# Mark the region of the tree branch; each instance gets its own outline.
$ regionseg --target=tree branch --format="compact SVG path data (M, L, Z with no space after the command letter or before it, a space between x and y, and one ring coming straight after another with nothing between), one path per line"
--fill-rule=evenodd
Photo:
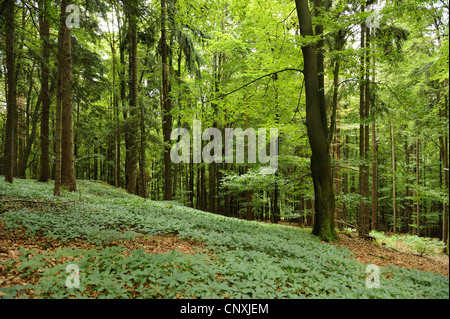
M254 83L266 77L269 77L282 72L290 71L294 71L303 73L303 70L294 68L287 68L285 69L269 73L261 76L237 88L227 93L221 93L219 96L205 102L209 102L221 99L238 91L249 86Z

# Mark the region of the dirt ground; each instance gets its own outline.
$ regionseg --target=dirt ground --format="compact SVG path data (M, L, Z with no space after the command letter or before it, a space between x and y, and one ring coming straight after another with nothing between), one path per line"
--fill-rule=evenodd
M437 256L420 256L414 253L398 251L391 248L380 246L372 242L357 237L351 238L339 233L340 241L331 244L346 247L352 251L354 258L364 264L374 264L380 267L391 265L425 271L429 271L442 274L448 277L449 275L449 257L445 255Z

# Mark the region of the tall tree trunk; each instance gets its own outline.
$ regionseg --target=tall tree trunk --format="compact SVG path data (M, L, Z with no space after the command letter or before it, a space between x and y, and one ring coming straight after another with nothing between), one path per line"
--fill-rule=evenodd
M141 112L140 121L141 138L140 139L140 156L139 163L140 173L141 179L140 177L141 186L140 186L142 191L141 196L145 198L147 198L147 181L146 158L145 149L146 141L145 119L144 110L144 105L142 104L140 108Z
M76 184L74 162L74 146L73 123L72 85L72 55L71 30L66 26L65 19L67 15L65 11L67 2L63 1L63 5L61 9L61 14L63 15L64 19L62 27L63 29L62 54L61 53L62 63L61 94L61 123L62 127L61 142L61 185L67 187L69 191L76 191Z
M370 49L370 30L365 24L365 29L366 33L365 40L366 55L365 62L365 95L364 99L365 109L364 113L365 117L365 121L364 122L365 126L364 139L365 137L364 148L364 157L365 161L364 168L364 196L366 199L364 206L365 234L369 234L369 228L370 224L369 217L369 205L367 201L369 198L369 161L370 139L369 113L370 111L370 80L369 82L370 59L369 55Z
M49 151L49 114L50 106L49 81L49 38L50 24L47 18L47 2L44 0L39 0L40 14L39 16L40 20L40 30L42 45L41 80L41 92L40 92L42 107L40 131L40 149L41 153L40 158L40 173L39 182L47 182L50 178L50 167L49 160L50 162Z
M337 104L337 108L336 127L336 134L335 138L336 150L336 159L338 163L340 163L341 157L341 152L340 129L340 108L339 104ZM336 190L336 194L340 195L342 191L342 183L340 171L339 164L338 164L335 170ZM342 230L343 226L342 221L341 223L342 217L342 207L337 207L336 210L336 216L337 222L338 220L337 226L339 230Z
M332 176L331 171L331 160L329 150L327 121L324 99L320 98L323 93L324 87L320 85L316 47L311 44L302 47L302 51L304 60L304 70L306 93L306 122L310 146L312 151L311 162L311 170L314 187L315 197L315 214L313 230L313 234L320 237L323 241L333 241L337 239L337 235L334 225L335 201ZM308 1L304 0L296 0L296 8L300 26L300 31L302 36L306 37L314 35L312 25L311 13L308 6Z
M448 151L448 136L440 136L439 139L441 154L441 159L444 175L444 188L448 193L449 185L449 174ZM444 202L443 205L443 216L442 220L443 224L442 231L442 238L443 242L447 244L447 249L448 247L448 203ZM446 94L444 96L444 106L441 112L441 116L445 119L447 119L448 113L447 109L448 105L448 98ZM443 83L444 87L448 85L448 81L446 79Z
M129 29L129 61L130 59L129 68L129 81L130 105L129 134L129 156L128 171L127 192L131 194L136 194L137 188L137 175L138 153L138 115L138 72L137 45L138 47L137 38L137 15L138 1L134 0L130 4L128 11Z
M166 0L161 0L161 48L162 70L162 89L163 103L162 114L163 112L162 126L164 146L164 200L172 200L171 158L170 157L170 137L172 125L171 104L170 98L167 60L168 56L166 26Z
M365 96L366 98L365 89L365 45L366 26L364 22L359 26L361 27L360 42L361 49L360 66L360 79L359 88L360 92L359 109L360 116L359 137L359 158L360 162L359 167L359 193L361 198L360 201L358 215L358 220L359 232L366 234L366 196L366 178L365 173L366 173L364 161L365 159L365 123L366 119L365 108ZM365 8L364 5L361 5L361 12L364 12Z
M280 221L280 214L279 193L279 189L278 180L279 176L278 171L275 171L274 186L273 209L273 223L276 224ZM276 83L278 78L278 74L274 74L273 77L275 93L275 123L277 127L279 124L279 113L278 108L279 110L278 92L277 90ZM280 139L278 136L278 139L277 144L280 145ZM319 67L321 62L324 62L322 61L318 63L318 69ZM319 84L320 82L320 75L319 77Z
M57 74L57 96L56 100L55 121L55 143L54 147L55 151L54 176L55 183L54 184L54 196L60 196L61 186L61 161L62 153L61 155L62 123L62 93L64 88L62 83L63 75L63 60L64 62L63 53L63 48L65 28L65 9L67 2L66 0L63 0L61 4L60 21L59 31L58 36L58 56L57 63L58 67Z
M410 148L408 145L408 140L405 140L405 155L406 177L407 175L406 184L406 198L407 198L405 202L405 232L408 233L410 232L410 228L409 224L411 223L411 216L412 200L410 199L411 195L410 188L411 183L410 174Z
M372 125L371 123L372 135L371 151L372 159L372 211L371 230L377 230L377 222L378 200L377 192L378 186L378 159L377 155L376 134L376 122L375 99L375 94L372 92L370 100L371 104L370 108L372 117ZM372 83L375 83L375 57L372 57Z
M116 79L117 73L116 43L114 26L114 22L112 28L111 55L112 53L113 81L112 85L113 93L113 101L115 125L116 129L115 142L115 157L114 161L115 165L114 172L114 184L116 188L120 186L120 175L121 141L120 123L119 100L117 89L117 83ZM113 6L113 16L115 11L115 6Z
M419 168L420 158L419 159L420 151L420 143L419 139L417 139L416 144L416 187L420 186L419 185L420 179L420 172ZM420 237L420 200L416 191L416 218L416 235Z
M395 158L394 137L394 126L392 118L391 121L391 147L392 167L392 179L393 199L393 233L396 233L397 229L396 223L397 219L396 200L396 179L395 162Z
M193 208L194 206L194 176L193 159L193 155L194 154L190 153L189 170L189 206Z
M7 108L5 153L4 158L5 158L4 167L5 181L12 183L14 178L15 157L14 156L16 143L15 134L16 127L15 126L17 116L16 85L17 87L16 68L15 35L15 1L10 0L6 2L4 10L5 14L5 46L6 52L7 80L6 80L8 88L7 93Z
M378 160L377 156L376 135L376 123L374 118L372 124L372 214L371 229L376 231L378 226L377 223L378 199L377 193L378 187Z

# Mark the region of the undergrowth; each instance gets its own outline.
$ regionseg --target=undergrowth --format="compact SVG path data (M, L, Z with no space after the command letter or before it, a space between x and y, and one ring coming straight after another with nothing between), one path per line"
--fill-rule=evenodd
M68 241L80 239L95 245L96 249L64 248L38 253L34 250L21 249L20 257L3 263L6 274L0 274L7 277L14 269L28 282L27 286L0 287L4 298L28 297L53 298L300 298L449 298L449 279L439 274L395 267L381 268L380 288L366 288L366 267L350 257L350 251L345 248L325 244L318 238L298 228L247 221L204 212L182 206L174 202L157 202L130 195L121 190L91 181L78 181L79 192L73 193L63 192L62 197L57 199L52 196L52 185L33 181L16 179L13 185L0 181L0 202L2 206L0 220L8 230L23 229L30 236L38 234L59 241ZM175 234L181 239L192 239L203 244L207 251L200 250L195 254L184 254L175 250L165 254L147 254L142 249L128 250L122 246L110 246L116 239L129 240L139 236ZM66 288L67 275L66 268L69 264L76 264L80 270L80 288ZM8 198L60 203L36 206L17 205L7 202Z

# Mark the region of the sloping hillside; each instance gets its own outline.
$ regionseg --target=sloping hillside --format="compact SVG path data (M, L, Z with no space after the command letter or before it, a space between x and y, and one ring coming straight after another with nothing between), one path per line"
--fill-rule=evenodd
M168 202L156 202L136 197L114 188L90 181L78 181L80 192L66 194L55 200L52 195L52 185L28 180L15 180L14 184L5 183L2 178L0 182L0 298L29 297L34 298L271 298L449 298L449 278L439 274L390 266L381 268L379 288L366 287L366 266L353 259L348 248L326 244L300 228L245 221L207 213Z

